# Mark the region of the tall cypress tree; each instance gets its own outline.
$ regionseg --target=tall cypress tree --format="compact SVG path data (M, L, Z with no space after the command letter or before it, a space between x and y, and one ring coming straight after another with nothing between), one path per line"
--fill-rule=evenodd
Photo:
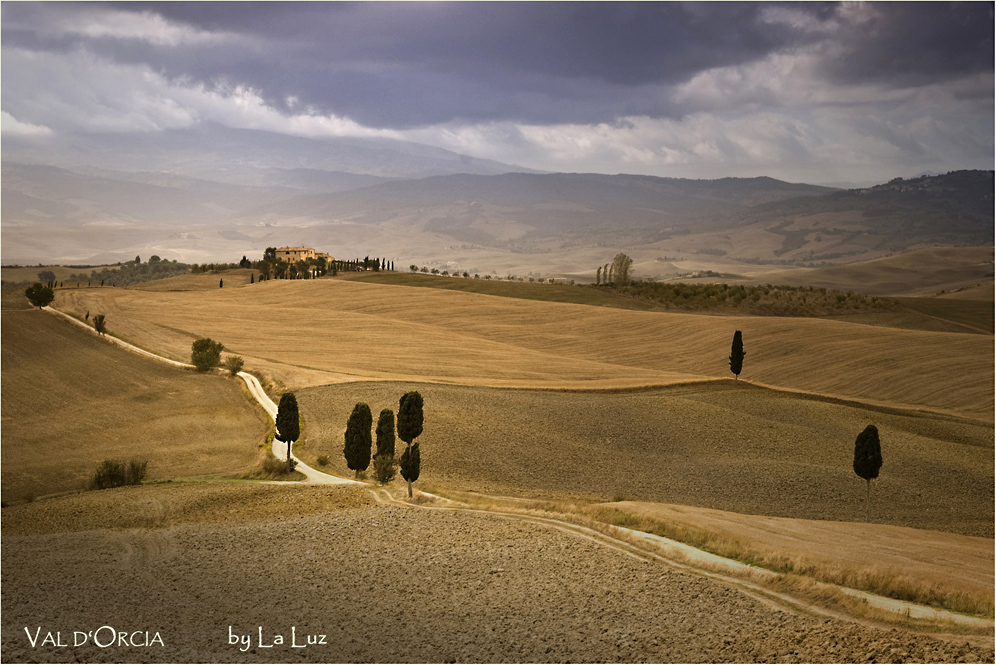
M393 458L395 453L395 421L394 412L390 409L383 409L380 413L376 429L376 455L379 456L385 455Z
M878 430L874 425L869 425L856 437L853 465L853 469L858 476L866 480L866 522L870 521L870 483L871 479L877 478L882 464L882 460Z
M402 476L407 481L408 489L408 497L412 498L412 483L418 480L420 472L420 460L419 443L415 442L406 448L405 452L402 455L399 464Z
M345 435L344 455L348 466L358 478L360 472L366 470L369 466L371 455L372 439L371 435L372 419L371 410L366 403L361 402L356 404L348 420Z
M277 438L287 443L287 472L293 471L291 452L292 443L300 437L300 429L298 407L295 395L291 392L281 394L276 420Z
M400 468L402 476L408 483L408 497L412 498L412 483L418 479L420 468L420 455L417 442L413 446L413 441L422 433L424 420L423 411L423 400L419 392L413 391L404 394L400 399L397 421L397 429L399 438L406 442L407 446L400 460Z
M742 335L740 330L736 330L734 336L731 349L731 354L729 358L731 372L735 374L735 379L738 380L739 373L741 373L742 369L743 360L746 354L743 348Z

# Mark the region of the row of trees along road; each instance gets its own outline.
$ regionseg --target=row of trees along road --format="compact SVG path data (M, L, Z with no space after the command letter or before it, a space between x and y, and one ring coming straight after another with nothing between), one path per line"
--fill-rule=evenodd
M417 438L422 433L424 420L423 409L423 399L418 391L410 391L400 398L396 426L394 412L384 408L380 413L376 430L377 450L373 457L376 479L383 484L389 482L394 477L395 455L395 429L399 438L406 442L406 449L397 463L408 488L408 496L412 497L412 484L420 476L420 452ZM356 404L348 419L344 439L344 455L348 467L358 476L369 467L371 461L372 439L371 435L372 413L368 404L361 402Z

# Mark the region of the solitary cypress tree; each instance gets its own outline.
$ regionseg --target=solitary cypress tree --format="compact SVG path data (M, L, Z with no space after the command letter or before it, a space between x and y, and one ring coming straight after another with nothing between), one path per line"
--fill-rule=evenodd
M855 473L860 477L866 480L866 522L870 521L870 483L871 479L877 478L882 464L882 460L878 430L874 425L869 425L856 437L853 467Z
M348 420L345 435L344 455L348 466L358 478L360 472L366 470L370 463L372 440L371 435L372 417L370 407L365 403L360 402L356 404Z
M599 266L596 271L596 286L600 285L601 281L601 274L602 270L601 266Z
M735 374L735 379L738 380L739 373L741 373L742 369L743 360L746 354L743 348L742 336L741 331L737 330L734 336L731 349L731 354L729 358L731 372Z
M419 478L420 458L417 442L413 447L412 443L422 432L424 419L423 414L423 400L419 392L413 391L403 395L400 400L397 422L398 437L407 443L407 447L400 460L401 474L408 484L408 497L412 498L412 484Z
M294 470L291 456L291 444L300 437L300 430L298 408L295 395L289 392L282 395L278 406L276 420L277 438L287 443L287 472Z
M250 284L254 284L254 273L251 273L250 276Z
M219 288L223 288L223 279L220 279L219 282Z

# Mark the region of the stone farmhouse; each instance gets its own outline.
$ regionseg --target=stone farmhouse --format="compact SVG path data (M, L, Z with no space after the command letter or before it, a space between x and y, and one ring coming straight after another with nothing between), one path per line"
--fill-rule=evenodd
M295 246L276 247L276 258L281 259L289 263L295 263L300 260L324 258L328 261L335 260L329 254L321 252L317 252L314 248Z

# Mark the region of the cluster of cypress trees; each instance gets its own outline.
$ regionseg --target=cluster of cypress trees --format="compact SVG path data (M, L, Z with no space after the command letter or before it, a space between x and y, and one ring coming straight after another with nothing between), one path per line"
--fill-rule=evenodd
M400 398L396 424L394 411L384 408L380 413L376 429L376 452L373 456L376 477L380 483L387 483L393 478L395 464L399 465L401 474L408 485L408 496L412 497L412 483L418 480L420 472L420 453L417 438L423 431L423 398L417 390L405 394ZM359 401L355 406L347 421L343 450L347 465L357 477L370 466L373 441L371 435L372 413L368 404ZM407 445L399 460L395 461L395 432Z

